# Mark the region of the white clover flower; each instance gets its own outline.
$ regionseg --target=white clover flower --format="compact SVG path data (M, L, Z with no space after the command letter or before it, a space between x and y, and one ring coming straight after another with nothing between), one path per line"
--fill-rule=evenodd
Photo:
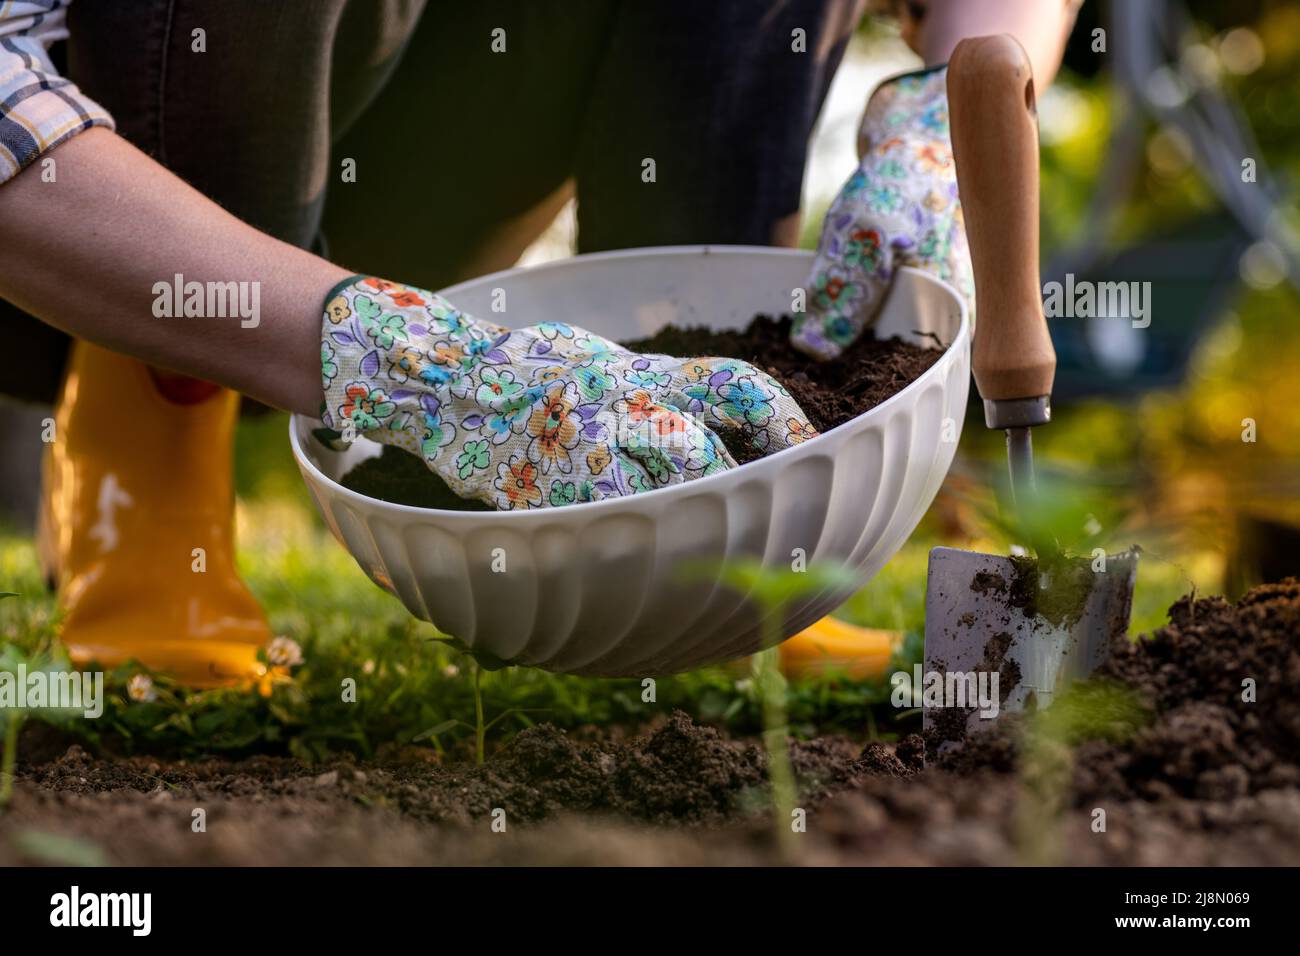
M301 647L297 642L288 637L278 636L271 641L267 648L267 660L272 666L281 667L290 667L302 664L304 660Z
M127 694L132 701L146 703L156 700L157 694L151 677L143 673L137 673L130 678L127 685Z

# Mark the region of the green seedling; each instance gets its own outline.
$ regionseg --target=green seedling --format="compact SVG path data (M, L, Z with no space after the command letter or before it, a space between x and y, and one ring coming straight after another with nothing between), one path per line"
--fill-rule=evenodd
M0 812L11 802L15 776L17 741L23 718L22 711L13 710L0 714L0 718L4 724L3 749L0 753ZM0 592L0 600L19 596L14 592Z
M4 722L3 751L0 755L0 811L4 810L12 800L15 777L16 757L18 734L23 721L23 712L16 710L12 710L5 713L2 718Z
M85 711L58 706L47 690L43 703L27 702L23 696L7 699L0 709L0 724L3 728L0 746L0 812L12 801L16 774L16 761L19 737L22 728L29 719L37 719L63 730L69 730L89 722L80 718ZM24 674L33 677L39 675L47 681L47 685L64 686L62 680L70 676L80 683L81 675L77 674L61 651L42 641L30 652L13 643L0 643L0 669L12 689Z
M986 525L1012 542L1030 546L1042 559L1064 554L1086 555L1113 539L1130 517L1121 497L1112 489L1083 486L1080 482L1056 475L1040 473L1037 479L1037 494L1011 503L1009 480L1002 476L997 487L996 504L987 498L975 504Z
M846 596L860 585L860 579L846 568L832 565L813 565L802 571L771 569L758 560L688 563L681 571L690 580L715 580L747 597L758 609L761 621L763 650L752 657L754 687L761 703L764 741L772 799L777 841L787 859L793 859L796 854L795 831L790 827L798 794L789 755L788 684L780 668L779 645L784 636L785 612L793 601L803 596L841 590Z
M544 708L508 708L489 721L485 721L485 712L482 688L482 674L485 669L476 657L467 655L471 667L475 714L475 723L471 725L461 720L453 718L445 720L415 736L413 742L429 739L436 739L439 735L460 727L473 730L475 738L475 764L481 766L485 763L485 745L487 733L499 723L510 717L539 712Z

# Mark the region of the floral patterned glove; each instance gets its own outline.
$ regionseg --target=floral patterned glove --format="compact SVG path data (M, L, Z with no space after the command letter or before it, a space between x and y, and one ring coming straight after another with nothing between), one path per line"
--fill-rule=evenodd
M723 358L683 359L634 353L604 338L562 323L545 323L515 331L468 316L434 293L371 277L353 277L329 294L322 323L323 424L341 431L349 420L358 434L414 452L461 497L480 500L500 509L528 509L626 495L701 477L736 465L716 432L729 430L749 446L768 454L817 435L796 403L777 381L745 362Z
M918 266L953 284L964 295L973 312L973 284L950 141L946 89L946 66L898 77L882 84L870 98L859 135L861 163L842 189L827 214L808 289L808 311L796 317L791 339L796 348L819 359L838 357L875 318L898 266Z

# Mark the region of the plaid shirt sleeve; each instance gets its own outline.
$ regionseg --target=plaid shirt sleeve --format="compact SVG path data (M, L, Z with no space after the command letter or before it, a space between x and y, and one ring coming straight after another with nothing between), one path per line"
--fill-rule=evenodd
M52 43L66 38L65 9L71 0L0 0L0 185L9 180L29 164L64 141L93 126L113 127L112 117L100 106L83 95L74 84L58 75L46 52Z

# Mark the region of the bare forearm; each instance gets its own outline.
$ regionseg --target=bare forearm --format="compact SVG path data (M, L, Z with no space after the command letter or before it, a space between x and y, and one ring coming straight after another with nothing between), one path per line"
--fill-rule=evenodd
M1050 85L1060 66L1066 40L1075 20L1076 6L1066 0L927 0L924 19L912 25L911 43L928 65L946 63L957 43L967 37L1006 33L1016 37L1032 62L1036 86L1040 90Z
M93 128L53 150L57 180L45 183L39 162L0 187L0 296L71 334L161 366L226 385L280 408L315 414L321 398L319 355L320 307L329 288L349 273L324 260L268 236L238 220L112 132ZM227 302L226 316L185 317L184 300L160 302L159 282L175 288L177 274L183 283L221 284L221 290L243 288L245 306L257 302L257 316L242 315ZM172 317L158 317L169 305Z

